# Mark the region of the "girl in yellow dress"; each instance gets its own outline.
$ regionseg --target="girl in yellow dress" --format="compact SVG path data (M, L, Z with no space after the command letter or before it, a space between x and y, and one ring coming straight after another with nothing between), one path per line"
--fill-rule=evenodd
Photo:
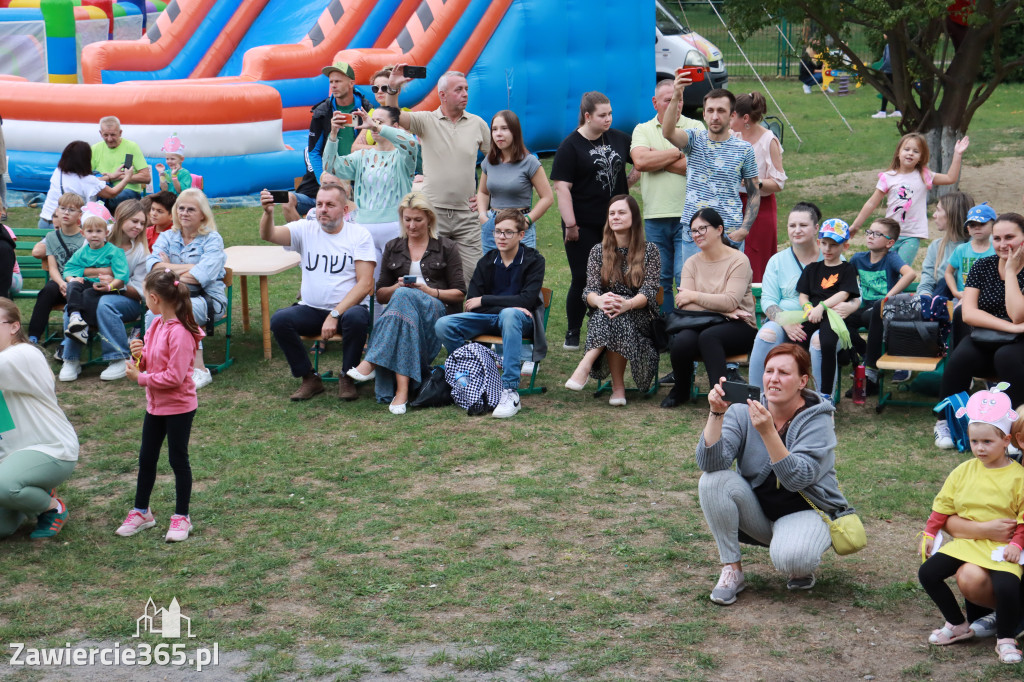
M996 622L997 638L996 651L1002 663L1021 663L1023 653L1017 649L1013 635L1019 618L1020 560L1024 538L1024 467L1007 457L1006 450L1010 442L1011 426L1018 416L1004 391L1009 385L1001 382L994 390L975 393L956 416L969 416L968 434L974 458L959 465L947 478L933 503L933 510L925 530L924 554L930 556L919 568L919 581L947 620L944 626L932 632L928 642L938 645L945 645L974 636L968 624L985 614L980 607L968 601L966 618L945 579L953 576L964 562L974 564L989 572L997 603ZM951 515L980 522L1003 518L1017 518L1017 528L1008 546L986 539L955 539L944 544L933 554L935 536Z

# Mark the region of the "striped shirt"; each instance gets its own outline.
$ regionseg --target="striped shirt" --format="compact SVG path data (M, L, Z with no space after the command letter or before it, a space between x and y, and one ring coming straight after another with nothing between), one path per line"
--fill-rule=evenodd
M687 173L686 198L681 220L687 226L693 214L701 208L712 207L722 216L727 235L742 224L743 210L739 194L739 187L744 179L757 177L757 164L752 146L741 139L732 137L721 142L709 140L707 130L688 130L688 144L682 149L687 157Z

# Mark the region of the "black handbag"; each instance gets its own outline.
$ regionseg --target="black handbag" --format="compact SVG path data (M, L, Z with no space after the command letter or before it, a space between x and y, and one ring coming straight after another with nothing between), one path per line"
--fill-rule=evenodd
M669 336L685 330L691 330L699 333L710 327L726 322L728 318L719 313L707 311L697 311L674 309L666 317L666 331Z
M886 326L885 339L886 354L895 356L928 357L932 358L944 356L945 351L940 335L940 323L936 321L908 320L890 320Z
M666 318L663 314L659 314L651 321L649 333L649 337L656 351L660 354L668 351L670 336L666 328Z
M1024 337L1024 335L1017 333L1001 331L988 328L972 328L970 336L971 340L976 344L994 349L1007 344L1013 343Z
M409 406L414 408L423 407L443 407L454 403L451 392L451 387L446 380L444 366L433 368L428 378L421 384L419 392L415 400L411 401Z

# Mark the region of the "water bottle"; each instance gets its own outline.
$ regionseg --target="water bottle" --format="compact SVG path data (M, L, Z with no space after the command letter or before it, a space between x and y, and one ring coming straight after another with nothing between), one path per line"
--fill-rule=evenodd
M468 372L459 372L455 377L455 382L456 386L463 388L468 386Z
M859 364L855 370L855 380L853 394L853 400L854 404L859 405L865 404L866 390L866 372L864 364Z

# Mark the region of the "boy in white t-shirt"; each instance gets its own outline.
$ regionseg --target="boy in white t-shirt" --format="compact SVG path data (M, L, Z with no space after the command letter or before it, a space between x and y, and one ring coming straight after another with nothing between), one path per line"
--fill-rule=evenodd
M360 362L370 320L368 296L373 292L373 273L376 255L371 235L361 226L344 221L347 193L340 184L328 183L321 185L316 201L316 223L303 219L281 226L274 226L272 194L264 189L260 198L264 211L260 223L260 238L299 253L302 271L301 302L275 312L271 319L271 330L290 365L293 376L303 379L300 388L290 396L291 400L306 400L324 391L321 377L314 371L301 337L319 335L325 342L338 334L342 336L343 362L339 378L339 398L352 401L358 397L354 381L345 373Z

